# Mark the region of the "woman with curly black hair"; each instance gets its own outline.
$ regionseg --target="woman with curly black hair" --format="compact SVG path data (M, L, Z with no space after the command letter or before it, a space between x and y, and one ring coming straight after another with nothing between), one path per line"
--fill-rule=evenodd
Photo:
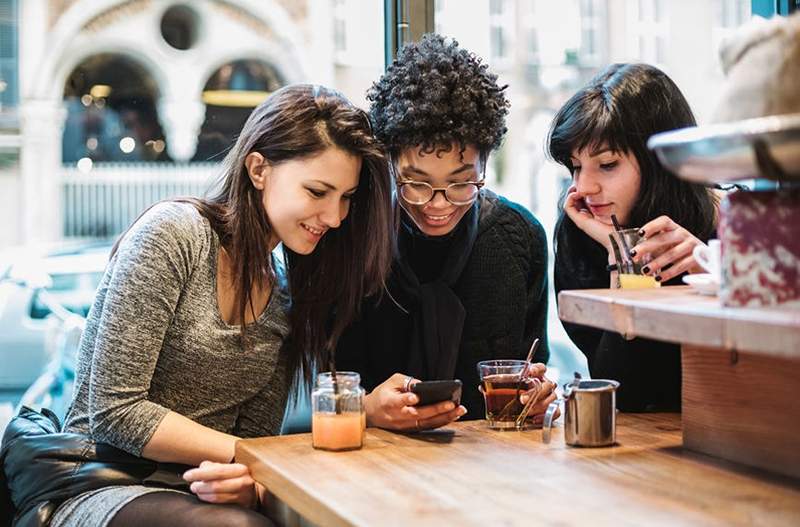
M425 35L419 43L407 45L367 95L371 103L370 115L375 133L387 148L397 187L398 251L384 294L364 301L361 318L344 333L337 350L338 367L361 372L363 385L370 391L366 403L369 424L392 429L423 429L439 427L465 414L468 407L473 418L485 415L476 365L479 360L525 358L535 337L541 340L533 362L545 363L549 355L546 334L547 300L547 252L545 231L529 211L483 188L486 164L490 153L502 143L509 103L495 76L475 55L459 47L457 42L437 35ZM418 407L419 399L407 390L416 378L426 380L459 378L465 383L461 408L450 402ZM531 413L540 419L548 403L554 399L552 382L544 382L546 394ZM535 375L544 376L545 364L536 364Z

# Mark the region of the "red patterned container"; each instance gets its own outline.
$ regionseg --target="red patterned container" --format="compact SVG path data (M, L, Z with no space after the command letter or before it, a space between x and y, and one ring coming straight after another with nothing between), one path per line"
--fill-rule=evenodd
M779 190L775 191L734 192L724 198L721 207L718 233L722 247L722 285L719 295L723 305L756 307L783 304L800 304L800 190Z

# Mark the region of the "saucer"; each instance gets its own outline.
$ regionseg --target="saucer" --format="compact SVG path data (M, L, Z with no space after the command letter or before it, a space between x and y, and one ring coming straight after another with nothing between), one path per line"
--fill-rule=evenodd
M719 283L710 273L703 273L699 274L688 274L682 277L683 282L689 285L700 294L705 295L713 296L717 294L719 287Z

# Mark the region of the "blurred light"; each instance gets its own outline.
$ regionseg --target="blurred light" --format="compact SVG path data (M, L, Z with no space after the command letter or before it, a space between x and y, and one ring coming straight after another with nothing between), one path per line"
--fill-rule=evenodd
M88 149L93 151L94 150L98 147L98 139L95 137L91 137L87 140L86 145Z
M7 87L7 83L5 81L1 80L0 81L0 92L4 92Z
M84 94L81 98L81 102L84 106L88 106L87 107L91 105L93 101L93 97L92 96L88 94Z
M89 157L85 157L80 159L77 163L77 167L80 172L87 174L92 170L93 162Z
M90 92L89 92L92 97L97 98L103 98L108 97L112 90L110 86L102 84L98 84L91 87Z
M106 104L106 100L101 98L102 99L95 99L95 101L94 102L96 107L102 109Z
M136 148L136 144L135 140L131 137L127 136L122 138L119 143L119 147L124 153L128 154L132 152Z
M153 147L154 150L159 153L163 152L165 148L165 143L163 140L159 139L154 142Z
M208 105L234 107L243 107L252 108L257 106L269 96L270 92L265 91L243 90L207 90L202 93L202 99L204 103Z

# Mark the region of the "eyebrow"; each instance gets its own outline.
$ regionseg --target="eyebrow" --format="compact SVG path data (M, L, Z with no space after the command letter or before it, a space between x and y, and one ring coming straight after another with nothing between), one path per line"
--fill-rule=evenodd
M463 164L462 166L454 170L448 174L448 177L460 174L467 171L476 169L474 164ZM404 172L408 171L422 176L431 176L428 173L412 165L400 169Z
M592 157L596 157L607 152L616 153L615 151L610 148L606 147L599 150L595 150L590 152L590 156ZM573 161L579 161L579 159L573 155L571 155L570 158Z
M326 187L326 188L330 190L337 191L337 187L327 182L320 180L310 180L316 183L318 183ZM350 189L345 191L346 192L354 192L358 189L358 184Z

